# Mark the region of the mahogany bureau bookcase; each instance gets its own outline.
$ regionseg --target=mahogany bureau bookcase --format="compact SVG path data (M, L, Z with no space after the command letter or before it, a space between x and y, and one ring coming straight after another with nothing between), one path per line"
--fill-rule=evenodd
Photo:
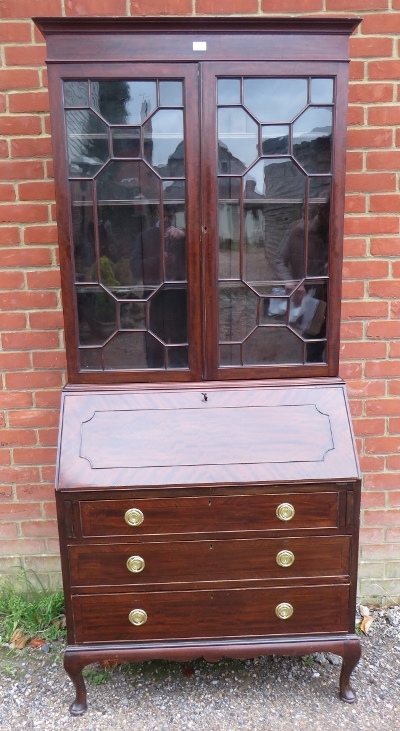
M343 656L339 695L348 703L356 699L349 678L360 656L355 620L360 478L344 384L338 376L349 35L360 21L337 17L333 19L204 18L136 19L35 19L47 42L63 300L69 382L63 392L56 489L68 633L65 667L77 690L71 713L80 715L87 707L82 667L97 660L123 661L246 658L269 653L292 655L328 650Z

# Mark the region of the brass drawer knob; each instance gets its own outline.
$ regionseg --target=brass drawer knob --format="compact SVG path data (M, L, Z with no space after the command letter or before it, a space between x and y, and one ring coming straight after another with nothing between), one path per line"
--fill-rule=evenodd
M144 516L141 510L136 508L133 508L126 511L125 516L125 521L128 525L133 526L138 526L144 522Z
M289 503L282 503L277 507L276 512L277 517L282 521L288 521L293 518L295 514L295 510L293 506Z
M127 561L127 567L130 572L135 573L139 573L143 570L145 566L145 562L143 558L139 556L131 556Z
M278 617L282 619L286 619L290 618L293 614L293 606L289 603L281 603L276 607L275 612Z
M276 560L277 564L283 567L288 567L292 565L295 559L295 557L292 551L288 550L282 550L277 553Z
M143 625L147 620L147 614L144 610L140 609L133 609L129 614L129 620L133 625L138 626Z

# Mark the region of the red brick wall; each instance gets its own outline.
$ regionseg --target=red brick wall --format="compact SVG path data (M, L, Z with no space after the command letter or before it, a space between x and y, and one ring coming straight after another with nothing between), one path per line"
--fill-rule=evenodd
M2 427L0 447L0 541L1 569L5 574L18 564L58 581L58 553L54 515L53 483L60 389L65 377L65 367L54 217L54 198L43 39L28 19L33 15L114 15L273 14L310 15L361 14L365 19L350 43L351 67L348 155L341 374L347 380L364 481L361 542L360 591L363 596L400 597L400 244L399 232L400 214L400 62L399 58L400 0L151 0L0 0L0 286L0 370L0 423Z

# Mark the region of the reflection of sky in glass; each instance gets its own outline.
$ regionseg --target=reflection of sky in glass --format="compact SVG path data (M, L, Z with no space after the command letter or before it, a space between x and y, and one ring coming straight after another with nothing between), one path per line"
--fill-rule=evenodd
M218 111L218 138L221 143L225 145L231 155L238 160L243 163L244 167L248 166L258 157L258 126L246 112L241 108L220 108Z
M327 136L331 134L332 128L332 107L309 107L304 114L302 114L293 126L293 131L294 141L298 143L300 136L302 140L312 140L318 137Z
M244 79L244 102L248 109L263 123L288 122L292 120L301 110L307 103L307 79L270 78L263 79Z
M165 106L182 106L182 81L159 81L160 101L160 105Z
M257 196L271 197L276 197L280 199L302 199L304 196L305 177L294 163L289 158L275 158L270 160L266 159L262 160L255 165L244 178L244 186L245 190L247 181L255 181L256 184L254 192Z
M244 178L244 186L246 189L246 181L256 181L255 194L265 196L264 177L264 167L269 163L264 160L257 163L249 172ZM284 161L280 160L273 160L277 164Z
M152 81L137 81L133 82L127 82L130 97L126 104L127 118L126 123L131 124L140 124L150 113L156 106L156 82Z
M145 143L151 140L153 144L150 163L156 167L168 164L168 159L174 152L183 139L183 112L180 110L160 110L148 121L144 127L144 135Z
M311 103L332 103L333 99L333 79L325 78L316 78L311 80Z
M218 104L240 104L240 79L218 79Z

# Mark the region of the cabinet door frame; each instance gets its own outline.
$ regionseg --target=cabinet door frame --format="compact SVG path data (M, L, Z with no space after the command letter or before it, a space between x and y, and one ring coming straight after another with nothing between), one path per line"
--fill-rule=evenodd
M347 108L348 64L331 62L249 61L244 63L232 62L210 62L202 64L202 169L204 197L204 213L205 249L204 253L205 269L205 319L207 323L206 340L206 377L212 380L336 376L338 372L339 352L343 230ZM217 77L248 77L296 77L325 76L334 78L334 100L331 211L330 216L329 278L327 321L327 346L326 364L283 364L219 367L218 286L218 221L216 95Z
M194 381L202 379L202 309L201 286L200 187L198 172L200 159L199 129L198 68L197 63L155 63L143 62L102 64L96 63L82 63L50 64L49 69L49 83L54 163L54 172L56 183L57 217L66 347L69 383L100 383ZM80 369L78 346L79 342L78 317L75 290L75 270L74 266L71 210L65 118L63 100L63 80L139 80L164 78L169 80L184 79L184 114L186 177L186 241L187 249L189 369L177 369L87 370Z

